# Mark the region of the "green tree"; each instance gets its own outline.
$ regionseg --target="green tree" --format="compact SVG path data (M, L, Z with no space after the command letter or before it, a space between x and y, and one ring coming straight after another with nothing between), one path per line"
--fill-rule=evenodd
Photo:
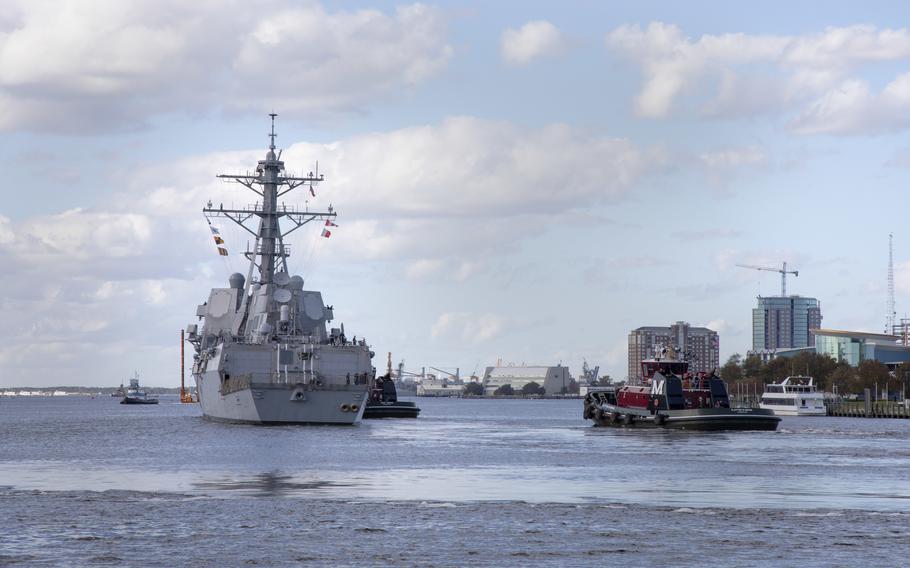
M480 382L469 382L465 385L464 392L465 395L474 396L483 396L484 392L484 387Z
M744 378L751 379L757 379L761 377L761 372L763 365L760 357L756 355L749 355L742 363L742 371Z
M813 377L815 385L820 389L830 390L829 385L831 375L838 366L838 362L827 354L819 354L814 352L801 354L796 359L794 365L797 371L801 373L806 372L809 376Z
M514 390L510 384L504 384L496 389L493 394L496 396L509 396L514 395Z
M533 395L541 395L545 394L545 389L535 382L531 381L523 386L521 390L521 394L526 396Z
M787 376L791 375L791 362L789 358L777 357L764 364L759 372L759 377L764 384L781 381Z
M877 387L878 391L881 391L891 379L891 376L886 365L876 360L864 360L859 365L857 369L857 382L854 392L860 395L866 387L874 393Z
M836 367L832 373L828 376L828 389L841 395L852 393L856 385L856 371L848 364L841 362Z
M721 378L722 378L729 383L737 382L743 379L742 358L738 353L730 356L726 363L721 367L720 372Z

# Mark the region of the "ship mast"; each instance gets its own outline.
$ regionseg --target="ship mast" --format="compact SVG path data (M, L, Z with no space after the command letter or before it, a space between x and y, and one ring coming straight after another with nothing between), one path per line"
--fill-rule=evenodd
M239 209L214 208L210 202L203 210L205 217L226 217L255 237L256 243L252 251L248 250L244 254L251 262L251 273L253 267L258 268L260 285L273 283L276 268L287 273L287 261L290 251L284 240L289 234L311 221L336 218L336 214L331 206L324 212L301 211L283 204L279 207L278 198L303 185L313 186L324 180L324 175L310 173L302 177L285 176L284 162L280 160L281 151L276 155L275 113L271 113L271 130L269 134L270 143L266 158L258 162L255 174L221 174L216 177L242 184L260 197L256 204ZM283 217L291 221L295 226L282 233L279 220ZM258 231L252 229L246 224L255 217L259 218Z

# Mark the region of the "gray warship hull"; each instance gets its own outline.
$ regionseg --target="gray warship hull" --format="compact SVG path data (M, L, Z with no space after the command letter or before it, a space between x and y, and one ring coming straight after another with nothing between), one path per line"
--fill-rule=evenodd
M203 209L220 256L229 254L219 228L212 224L211 218L226 218L256 237L243 254L250 261L247 277L237 272L228 277L229 288L212 288L207 301L197 307L196 316L204 323L187 326L187 339L195 348L193 375L204 418L219 421L256 424L354 424L361 420L375 370L370 362L374 354L365 340L347 339L343 326L327 328L334 318L333 306L326 306L319 291L305 290L303 277L288 274L289 246L285 239L291 232L315 221L334 227L335 211L317 212L278 203L281 196L306 184L315 198L313 186L323 180L323 176L311 173L302 177L287 176L284 164L275 152L274 113L267 157L258 162L255 173L223 174L217 177L239 183L253 191L259 199L254 205L236 209L216 207L210 202ZM279 220L290 222L290 228L282 230ZM246 225L258 221L258 230ZM324 228L322 238L332 233Z
M213 421L254 424L328 424L349 425L357 423L362 419L367 396L367 387L363 385L346 385L334 387L330 390L325 388L308 388L304 385L285 384L268 382L252 383L248 386L231 392L223 392L219 372L210 372L195 376L200 403L204 417Z

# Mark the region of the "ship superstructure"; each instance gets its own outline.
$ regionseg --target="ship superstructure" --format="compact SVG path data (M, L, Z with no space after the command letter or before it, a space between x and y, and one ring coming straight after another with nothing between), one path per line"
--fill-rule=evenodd
M364 340L352 341L345 336L343 326L328 328L334 317L332 306L326 306L319 291L304 290L304 278L288 274L289 247L285 240L289 233L314 221L331 221L337 215L330 206L326 212L303 210L279 202L279 198L302 186L312 188L325 178L313 173L300 177L287 176L280 154L276 152L273 113L270 143L265 159L259 161L255 171L244 175L222 174L217 177L243 185L257 195L255 204L238 210L209 205L202 210L207 218L220 217L229 219L254 236L255 245L244 253L250 263L246 277L239 273L231 274L228 288L212 288L207 301L196 309L203 326L189 325L188 339L196 349L192 371L204 416L214 420L267 424L272 423L351 424L360 421L375 371L371 364L372 352ZM290 221L289 229L282 231L280 220ZM258 219L258 229L248 227Z

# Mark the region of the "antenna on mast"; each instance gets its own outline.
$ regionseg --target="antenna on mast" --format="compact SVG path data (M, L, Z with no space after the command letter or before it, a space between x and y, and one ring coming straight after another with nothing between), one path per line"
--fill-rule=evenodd
M269 135L270 139L270 144L269 149L272 150L276 149L275 142L276 135L275 130L275 119L278 115L275 113L270 113L269 115L271 118L271 131Z
M894 334L894 327L896 323L895 298L894 273L893 264L893 233L889 233L889 251L888 274L887 273L888 283L887 312L885 333Z

